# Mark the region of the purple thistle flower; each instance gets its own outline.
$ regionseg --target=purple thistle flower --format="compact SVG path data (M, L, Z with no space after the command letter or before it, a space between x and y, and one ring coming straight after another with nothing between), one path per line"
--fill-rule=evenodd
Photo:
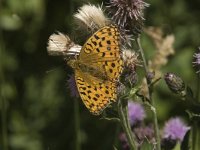
M193 56L194 58L194 62L193 63L196 68L197 66L197 73L200 73L200 46L199 48L199 52L194 54Z
M141 104L130 101L128 103L128 113L131 126L137 125L139 123L144 119L146 115L143 107Z
M185 135L188 130L190 130L190 127L186 126L182 120L180 118L176 117L177 118L173 118L166 122L166 123L163 130L163 139L166 139L178 141L178 140L182 142Z
M70 92L72 97L79 97L79 93L77 88L74 75L70 75L70 77L67 82L68 84L68 88L69 86Z
M140 33L143 25L143 20L145 20L143 16L143 12L145 8L146 7L150 5L146 3L142 0L110 0L110 2L108 6L110 16L112 16L111 18L120 28L122 33L136 35ZM132 39L129 37L128 35L128 39Z

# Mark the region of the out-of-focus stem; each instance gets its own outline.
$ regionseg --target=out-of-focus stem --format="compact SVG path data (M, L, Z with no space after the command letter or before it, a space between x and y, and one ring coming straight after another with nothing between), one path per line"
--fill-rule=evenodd
M1 114L2 130L2 146L3 150L8 150L8 139L7 124L7 112L6 103L6 99L4 94L3 85L5 82L5 80L3 72L1 70L0 75L0 100L1 110ZM2 55L2 51L6 49L5 48L2 32L0 28L0 55Z
M2 122L2 133L3 143L2 141L3 145L2 146L4 150L8 150L8 142L7 138L8 140L7 136L8 138L7 133L7 116L6 103L3 93L2 89L3 90L1 86L1 112L2 118L1 116L2 120L1 118Z
M146 77L146 80L148 85L149 99L151 103L151 105L155 108L152 110L153 114L154 129L156 141L156 148L157 150L161 150L160 140L159 129L158 125L157 114L156 112L154 100L152 98L152 90L153 90L151 85L148 82ZM145 55L140 42L140 37L138 37L136 41L139 47L139 53L141 54L143 65L145 72L147 78L148 70L146 60Z
M114 135L113 145L117 147L119 144L119 137L118 136L120 132L120 125L118 123L115 130L115 137Z
M197 141L198 139L198 128L196 120L195 122L194 120L192 128L193 130L193 137L192 142L193 140L193 147L192 145L193 149L194 150L198 150L199 141Z
M75 125L75 137L76 135L75 140L75 150L81 150L81 141L80 137L81 139L80 132L80 118L79 105L79 101L78 103L79 99L78 98L74 98L74 119L75 123L74 121ZM74 0L70 0L70 2L69 2L71 7L70 8L70 14L73 15L74 11Z
M75 127L75 137L76 135L75 142L75 150L81 150L81 145L80 141L81 143L80 136L80 118L79 107L78 98L75 98L74 101L74 113Z

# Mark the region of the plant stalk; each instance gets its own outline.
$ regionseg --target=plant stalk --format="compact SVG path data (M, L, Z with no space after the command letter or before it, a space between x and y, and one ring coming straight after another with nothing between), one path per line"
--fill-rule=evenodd
M136 141L133 135L132 131L130 127L129 120L127 123L128 118L126 117L128 116L127 113L127 102L125 106L122 105L121 100L119 100L118 103L118 111L121 124L122 128L123 128L124 132L126 135L129 145L131 150L137 150L137 146L135 141Z
M158 124L157 115L155 107L155 103L152 97L152 95L153 87L149 84L147 79L148 71L147 64L144 52L141 45L140 38L139 36L136 41L139 48L139 52L141 55L144 68L146 76L146 79L148 86L149 99L151 104L153 108L152 113L153 111L153 117L154 129L156 141L156 150L161 150L160 137L159 132L159 128Z

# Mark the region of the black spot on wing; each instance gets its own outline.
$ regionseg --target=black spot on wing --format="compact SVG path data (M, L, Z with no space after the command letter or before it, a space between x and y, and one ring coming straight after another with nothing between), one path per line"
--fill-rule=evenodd
M94 35L94 37L96 40L101 39L96 35Z
M116 66L115 63L113 63L110 65L114 68Z
M111 44L111 41L109 40L108 39L107 44Z

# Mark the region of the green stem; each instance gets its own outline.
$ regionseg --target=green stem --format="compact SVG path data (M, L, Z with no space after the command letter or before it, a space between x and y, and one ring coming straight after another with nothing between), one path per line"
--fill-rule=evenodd
M161 150L160 140L159 129L158 124L157 115L155 107L155 103L153 99L152 100L152 95L153 87L148 83L147 79L146 77L146 79L148 86L149 95L149 99L153 108L152 111L153 113L153 117L154 129L156 141L156 150ZM138 37L136 41L139 47L139 51L141 55L144 68L146 76L147 77L148 71L147 64L143 49L142 48L140 40L140 37Z
M136 150L137 148L136 144L135 140L136 141L132 133L132 131L130 127L130 125L128 125L129 121L127 122L128 119L127 118L128 114L127 116L127 104L124 106L123 107L120 99L118 102L118 111L121 124L122 128L123 128L124 132L126 135L129 145L131 150Z
M152 110L153 112L154 125L154 129L156 138L156 144L157 150L161 150L160 139L159 130L157 116L156 109ZM154 104L155 106L154 101L151 100L153 99L150 99L151 103L151 104L155 109Z
M132 131L129 118L128 113L128 104L127 102L125 109L124 107L124 112L126 120L128 130L131 131L132 140L133 138L135 142L136 139Z
M81 145L80 141L81 143L80 136L80 118L79 107L78 98L75 98L74 101L74 113L75 127L75 137L76 135L75 142L75 150L81 150Z

